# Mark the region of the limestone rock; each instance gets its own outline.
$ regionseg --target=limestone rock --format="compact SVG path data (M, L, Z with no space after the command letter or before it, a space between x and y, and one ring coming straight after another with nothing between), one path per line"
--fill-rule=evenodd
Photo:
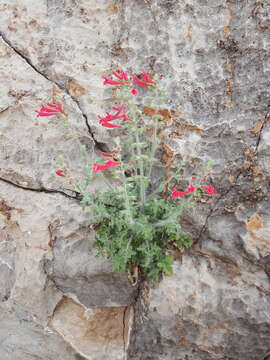
M136 300L134 324L129 348L130 360L204 360L259 360L269 354L269 278L270 274L269 233L269 177L270 173L269 120L270 71L269 64L269 32L270 0L227 1L161 0L126 1L122 0L35 0L0 0L0 72L1 76L0 107L0 358L4 360L53 360L61 355L64 360L82 360L84 356L71 349L67 342L73 343L77 324L69 322L88 308L97 307L93 312L103 318L111 308L118 308L116 318L128 306ZM147 71L165 76L161 83L169 98L163 110L169 125L164 135L167 153L189 162L185 174L188 178L199 170L203 161L214 160L211 182L218 189L218 195L199 205L196 213L186 213L182 225L194 240L192 251L185 254L182 263L176 260L174 277L165 279L147 294L138 294L129 284L125 275L112 272L109 262L96 258L92 245L94 235L88 226L89 214L82 213L74 192L54 176L56 157L64 154L71 172L79 174L101 149L110 149L116 132L98 126L97 115L107 111L112 99L111 91L102 85L102 76L117 66L136 72ZM58 118L37 118L34 112L40 104L49 101L53 87L62 99L71 123L86 147L87 155L83 161L77 143L67 136L68 130ZM100 347L93 337L83 345L88 355L91 347L98 357L122 356L120 333L123 326L116 322L111 343L106 343L114 355L104 352L104 338ZM48 335L44 330L51 319L65 341L57 332ZM95 325L84 319L80 334ZM76 346L81 347L83 339L76 336ZM92 186L92 191L105 185L100 183ZM70 300L61 301L64 295ZM66 309L72 310L67 317Z
M59 358L59 356L66 360L83 360L83 358L75 351L62 339L60 335L51 329L43 327L36 323L34 319L26 312L21 308L11 303L0 303L0 356L1 360L53 360Z
M125 323L127 315L127 307L100 307L86 308L65 297L58 305L54 314L51 324L63 337L74 348L87 359L91 360L108 359L122 360L125 356L125 352L123 336L125 336Z
M195 254L190 254L183 257L182 262L176 262L174 266L174 276L166 278L148 294L146 313L141 313L142 306L138 306L137 313L136 326L133 330L130 351L130 359L163 359L222 360L227 359L252 360L263 359L269 348L270 325L269 308L270 304L269 291L269 280L263 271L252 276L248 272L209 254L202 252Z

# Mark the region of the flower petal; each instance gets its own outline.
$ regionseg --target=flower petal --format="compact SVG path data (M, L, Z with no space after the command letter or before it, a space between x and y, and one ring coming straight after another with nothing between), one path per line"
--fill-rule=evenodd
M60 170L56 170L55 173L57 175L63 177L65 177L65 175L63 171L59 169Z
M139 85L145 87L147 87L151 85L142 81L135 75L133 76L134 84Z
M115 153L110 154L105 152L102 152L101 155L105 157L111 157L116 158L117 156L117 154Z
M204 186L203 188L205 189L208 194L212 195L217 193L217 192L214 187L210 186Z
M104 81L103 84L104 85L108 85L106 84L113 85L123 85L123 83L119 81L113 80L105 76L103 76Z
M192 184L190 184L187 190L188 193L191 193L195 191L196 189L194 185Z
M186 193L188 192L178 191L174 188L172 191L171 196L171 198L177 198L185 195L189 193Z

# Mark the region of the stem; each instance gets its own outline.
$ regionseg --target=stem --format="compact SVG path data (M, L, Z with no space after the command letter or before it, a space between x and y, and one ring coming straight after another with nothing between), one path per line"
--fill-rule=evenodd
M156 151L158 147L157 135L158 123L158 119L155 119L155 116L153 119L154 123L153 130L153 135L152 139L150 155L150 159L154 158ZM153 165L153 161L150 160L150 164L149 171L147 177L148 178L150 183L151 183L151 176ZM161 93L159 88L155 87L154 90L155 97L159 94ZM150 105L151 107L152 105L152 101ZM158 105L157 109L158 111L159 106ZM155 112L158 113L157 111Z
M154 128L152 144L151 149L150 155L150 159L154 158L157 148L157 122L159 120L157 120L155 121L154 122ZM150 166L148 174L148 176L147 176L150 182L151 182L151 174L153 166L153 162L154 161L150 160Z
M128 215L130 222L131 223L133 224L134 222L131 211L129 199L127 189L127 185L126 178L124 170L122 161L121 154L119 154L120 165L122 177L122 181L124 186L124 195L125 205Z
M137 154L139 158L139 162L140 178L140 194L141 206L141 210L145 209L144 208L145 200L145 184L143 178L144 174L143 167L143 163L141 159L141 151L139 143L139 138L138 131L136 131L136 144Z

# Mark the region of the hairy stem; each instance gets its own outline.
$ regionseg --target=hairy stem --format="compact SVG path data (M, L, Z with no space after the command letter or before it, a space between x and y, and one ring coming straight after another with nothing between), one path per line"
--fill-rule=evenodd
M133 224L134 222L132 215L130 203L128 195L127 186L127 182L125 173L121 156L121 154L119 154L119 158L121 171L123 186L124 184L124 195L125 205L130 223Z

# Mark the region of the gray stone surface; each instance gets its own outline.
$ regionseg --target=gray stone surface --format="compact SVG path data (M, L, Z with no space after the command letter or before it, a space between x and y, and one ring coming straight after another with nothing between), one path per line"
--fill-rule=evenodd
M212 254L202 251L188 254L183 257L181 262L175 263L173 276L162 281L159 286L152 288L147 296L147 306L139 305L137 311L136 325L133 331L132 346L130 350L130 359L198 359L202 360L247 359L254 360L263 359L269 348L269 338L270 334L269 321L270 292L269 281L263 270L258 271L254 274L242 269L229 262L225 262ZM145 313L139 311L144 308Z
M110 358L117 360L123 360L125 355L125 340L122 339L125 335L125 317L128 322L128 313L126 307L104 307L106 308L96 307L91 309L87 309L70 299L64 298L62 302L58 305L52 321L50 325L58 331L67 342L71 344L73 348L77 349L80 354L86 358L92 360L92 359L99 360Z
M193 237L194 245L191 252L175 262L175 276L166 278L147 295L143 291L137 303L129 353L132 360L200 360L205 359L260 360L270 351L269 332L270 327L269 308L270 241L269 237L270 207L269 202L270 148L269 140L270 50L270 0L207 0L203 1L147 0L99 0L0 0L0 70L1 78L0 99L0 284L1 318L5 328L14 331L13 335L0 343L0 358L6 360L55 359L61 350L63 360L80 359L82 355L76 354L60 337L71 325L52 335L39 335L54 316L55 309L64 294L86 307L127 307L135 298L134 291L124 276L113 273L108 262L95 258L91 244L94 237L87 224L87 214L82 214L75 193L53 175L55 158L62 153L69 161L68 166L74 173L82 171L84 165L102 148L110 147L114 132L98 127L96 115L102 113L111 100L111 92L102 86L101 77L116 65L138 72L143 70L164 75L163 85L170 99L164 107L172 111L171 126L165 132L167 146L176 156L190 162L186 176L197 170L203 160L215 160L212 181L219 194L199 205L198 212L185 215L183 226ZM34 111L43 102L49 99L53 86L58 90L73 123L87 147L89 155L83 162L77 144L66 138L67 130L58 118L36 118ZM31 318L25 322L21 318L21 311ZM64 341L73 343L67 335Z
M65 342L58 333L49 328L45 328L40 326L31 315L17 305L5 302L0 304L0 356L1 360L54 360L60 357L66 360L82 360L84 359Z

